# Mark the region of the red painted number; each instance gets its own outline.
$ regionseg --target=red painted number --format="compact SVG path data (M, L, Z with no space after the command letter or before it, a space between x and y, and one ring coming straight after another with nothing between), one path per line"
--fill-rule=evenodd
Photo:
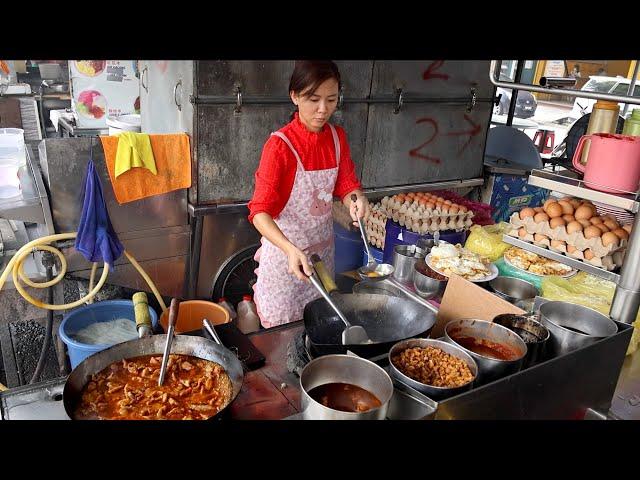
M428 118L421 118L416 121L416 124L427 123L431 125L433 129L433 133L431 137L426 141L414 149L410 150L409 155L412 157L420 158L438 164L442 162L439 158L430 156L420 151L421 150L433 141L438 134L438 125L435 120Z
M423 74L423 80L436 79L440 79L447 80L450 78L448 74L435 72L439 69L444 65L444 60L436 60L429 65Z

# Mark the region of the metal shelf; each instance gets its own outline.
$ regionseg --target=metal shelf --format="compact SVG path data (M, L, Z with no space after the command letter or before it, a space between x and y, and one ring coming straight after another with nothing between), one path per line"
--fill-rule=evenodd
M620 275L567 256L514 237L504 234L503 239L504 242L522 249L528 251L535 253L541 256L567 265L577 270L581 270L603 279L613 282L617 284L620 278Z
M546 171L535 169L529 175L528 183L531 185L560 192L565 194L624 209L636 214L640 210L640 205L635 194L627 193L613 194L591 189L585 186L582 180L567 177Z

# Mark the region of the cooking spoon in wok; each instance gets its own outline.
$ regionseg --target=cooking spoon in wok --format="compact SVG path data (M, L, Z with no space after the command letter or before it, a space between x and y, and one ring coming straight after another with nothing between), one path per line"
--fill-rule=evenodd
M176 325L179 307L179 301L177 298L173 298L170 305L168 319L168 324L167 337L162 360L160 374L158 380L158 386L162 386L166 374L168 359L169 357L174 336L175 326Z
M315 273L308 277L310 281L336 313L341 320L345 323L346 327L342 333L342 341L343 345L362 344L370 344L372 342L368 335L362 326L355 326L350 323L327 292Z

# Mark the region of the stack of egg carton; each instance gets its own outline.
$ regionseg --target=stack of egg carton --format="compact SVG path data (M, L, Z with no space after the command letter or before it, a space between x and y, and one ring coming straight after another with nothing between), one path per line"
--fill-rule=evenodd
M384 213L399 225L419 234L432 234L437 231L451 230L460 231L468 228L472 225L474 213L466 207L430 193L420 192L415 193L411 192L407 194L400 194L389 197L385 196L381 201L381 208Z
M549 198L543 207L525 208L512 214L510 220L511 230L507 233L510 235L593 265L611 271L622 265L632 224L620 225L612 215L598 216L596 208L591 202L568 197L556 201Z

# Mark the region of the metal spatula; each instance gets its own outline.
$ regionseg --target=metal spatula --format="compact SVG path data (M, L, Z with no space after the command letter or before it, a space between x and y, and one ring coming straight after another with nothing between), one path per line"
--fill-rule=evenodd
M158 380L158 385L162 387L165 376L168 360L174 335L175 325L176 325L179 307L179 299L173 298L169 307L168 326L167 336L161 367L160 374Z
M310 281L337 314L341 320L345 323L346 327L342 333L342 343L345 345L373 343L362 326L356 326L351 324L337 306L329 294L327 293L322 284L314 274L309 277Z

